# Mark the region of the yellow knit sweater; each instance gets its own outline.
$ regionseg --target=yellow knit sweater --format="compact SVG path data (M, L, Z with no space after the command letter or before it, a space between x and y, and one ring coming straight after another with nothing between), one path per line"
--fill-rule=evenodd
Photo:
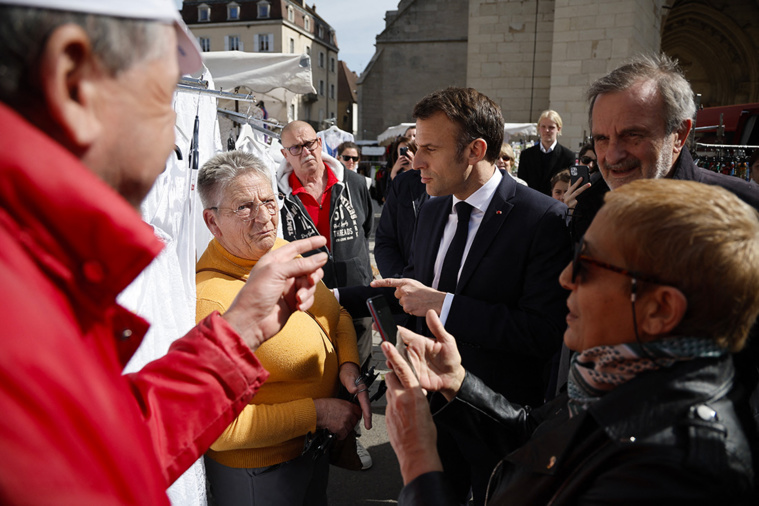
M295 312L281 331L259 347L255 355L271 375L244 410L211 447L207 455L223 465L238 468L253 468L269 466L295 458L302 453L305 434L316 430L316 413L313 399L331 397L336 394L339 384L338 375L339 365L349 361L358 364L356 336L351 317L339 304L329 289L320 282L315 297L315 301L308 313ZM215 310L224 314L244 284L249 272L256 262L237 257L227 252L214 238L197 264L197 309L196 316L199 321ZM277 249L288 242L278 238L272 249Z

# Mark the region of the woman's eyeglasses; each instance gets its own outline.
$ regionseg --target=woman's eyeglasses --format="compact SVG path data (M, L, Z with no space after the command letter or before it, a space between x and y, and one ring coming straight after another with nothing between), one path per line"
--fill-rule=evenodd
M583 156L579 158L580 163L584 165L588 165L595 164L596 160L590 157L586 156Z
M341 155L342 160L345 162L354 161L354 162L358 162L360 158L359 156L355 156Z

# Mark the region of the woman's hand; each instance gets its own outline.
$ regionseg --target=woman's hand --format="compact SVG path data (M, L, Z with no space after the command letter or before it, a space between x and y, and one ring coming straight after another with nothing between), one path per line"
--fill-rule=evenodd
M369 399L368 387L363 382L356 384L356 380L361 376L359 366L352 362L346 362L340 366L339 376L341 383L351 395L355 395L359 403L364 421L364 427L369 431L372 427L372 416L371 407Z
M336 435L339 440L343 439L353 430L361 416L361 410L359 406L348 401L332 398L313 399L317 416L316 428L323 428Z
M407 155L399 156L393 166L390 173L390 180L394 179L398 174L412 168L412 164L414 156L412 152L407 151Z

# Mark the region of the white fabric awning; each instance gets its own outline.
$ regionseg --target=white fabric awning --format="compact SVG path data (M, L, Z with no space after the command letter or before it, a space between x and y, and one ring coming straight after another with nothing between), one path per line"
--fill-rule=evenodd
M537 136L537 123L504 123L504 133L509 136L520 134L528 136Z
M381 146L385 146L390 144L398 135L403 135L408 128L415 126L415 123L402 123L397 125L389 127L384 131L377 137L377 141Z

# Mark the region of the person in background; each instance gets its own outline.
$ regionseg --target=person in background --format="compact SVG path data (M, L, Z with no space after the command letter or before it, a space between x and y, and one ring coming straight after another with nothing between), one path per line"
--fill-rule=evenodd
M351 317L336 301L333 294L323 283L319 283L310 312L293 315L276 335L257 350L256 355L271 376L234 422L228 426L206 454L205 465L212 496L218 506L262 504L275 505L325 505L329 468L329 454L318 450L314 444L304 452L307 436L322 428L344 440L363 413L366 429L371 428L371 411L366 387L361 383L355 332ZM262 256L287 244L285 240L277 237L278 205L266 166L253 155L238 151L217 154L200 169L197 184L205 222L214 237L197 263L197 321L215 311L224 314ZM361 406L336 398L340 384L359 401Z
M413 242L416 219L423 205L429 197L419 171L413 168L398 175L390 184L377 228L375 232L375 242L374 255L378 270L383 278L401 277L403 271L409 263ZM412 139L408 145L408 154L413 158L417 149L416 143Z
M514 175L513 170L514 172L516 160L512 146L508 143L502 143L500 155L496 162L497 167L504 170L520 184L527 185L525 181Z
M566 170L561 171L554 175L551 179L551 196L555 199L564 202L563 198L566 192L569 187L570 179L570 174L568 169L564 169Z
M0 376L0 449L0 501L4 504L169 505L166 489L201 456L250 401L269 375L253 353L294 314L310 309L326 254L297 259L297 255L324 245L324 238L312 238L285 246L261 258L225 315L213 312L184 336L175 340L165 355L131 374L121 373L149 329L149 323L118 305L117 297L151 262L164 246L137 211L174 149L175 113L171 105L180 75L196 72L202 65L199 48L170 0L107 2L96 0L1 0L0 15L0 235L3 253L0 262Z
M558 138L561 134L562 126L562 119L556 111L546 110L541 113L538 122L538 128L540 139L538 145L528 148L521 152L518 173L519 177L526 181L529 187L550 196L550 180L553 175L574 163L575 157L572 151L558 143Z
M336 160L321 150L321 141L311 125L302 121L294 121L284 127L281 134L282 151L284 158L277 172L278 188L284 201L280 213L284 239L290 241L320 235L327 238L327 245L320 249L329 254L329 259L324 268L324 283L330 288L368 284L373 278L369 252L369 237L372 230L374 213L370 195L364 176L346 169ZM366 369L371 358L372 340L371 317L360 317L354 319L361 368ZM365 470L372 466L371 456L358 441L358 450Z
M361 155L361 150L359 146L353 142L347 141L342 143L337 147L338 159L348 170L364 175L367 188L371 190L372 180L368 177L358 170L360 165Z
M396 154L389 173L389 177L391 181L399 174L408 170L412 167L413 157L414 156L413 151L409 152L409 146L412 141L412 137L402 136L395 141L393 152Z
M404 483L398 505L458 505L435 448L435 424L456 429L472 441L484 441L503 458L489 477L488 505L591 504L647 505L652 504L758 504L748 433L753 422L748 414L746 392L734 387L735 370L731 353L741 349L759 309L759 213L726 190L690 181L657 181L642 179L611 191L571 262L560 275L561 284L570 291L564 342L573 352L567 392L543 406L533 410L494 392L462 365L455 337L446 332L433 311L427 316L435 341L401 329L400 334L417 377L393 345L381 345L389 364L386 418L390 442L397 454ZM431 393L431 416L423 388Z
M415 125L407 128L403 135L404 137L408 137L410 140L414 140L416 136L416 127Z
M755 182L755 183L759 183L759 149L755 149L752 154L749 160L749 164L750 174L751 180Z

